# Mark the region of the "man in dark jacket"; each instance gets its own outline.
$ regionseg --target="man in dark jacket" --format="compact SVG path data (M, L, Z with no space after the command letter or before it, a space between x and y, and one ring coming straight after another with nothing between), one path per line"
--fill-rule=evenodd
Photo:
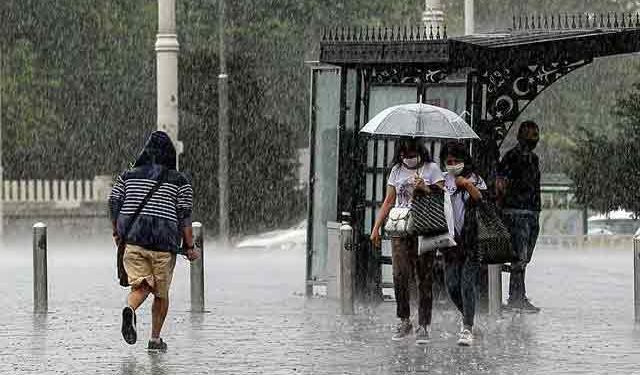
M531 260L539 232L539 215L541 207L539 157L533 152L539 140L539 127L534 121L526 121L521 124L518 135L518 145L505 154L498 166L497 187L498 202L503 206L505 220L510 229L513 247L517 257L516 261L512 262L510 280L508 307L531 313L537 313L540 309L531 304L526 295L525 281L526 267Z
M169 136L165 132L155 131L149 138L133 167L119 176L114 184L109 200L114 238L117 245L121 241L125 242L124 264L131 289L128 299L128 305L122 310L122 335L127 343L134 344L137 340L135 312L151 292L154 296L152 311L152 327L151 338L148 344L148 350L166 351L167 345L159 336L168 311L168 296L177 254L182 250L190 261L197 259L198 255L194 248L191 221L193 192L190 182L186 176L177 171L176 151ZM153 189L156 184L160 184L148 200L137 217L133 218L134 214L145 198ZM122 237L129 225L126 239Z

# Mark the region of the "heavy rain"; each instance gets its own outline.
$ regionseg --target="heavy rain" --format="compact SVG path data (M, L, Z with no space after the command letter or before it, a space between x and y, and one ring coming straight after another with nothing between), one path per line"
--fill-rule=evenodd
M141 1L3 0L0 4L0 374L585 374L640 373L640 74L640 1L610 0L334 0L145 0Z

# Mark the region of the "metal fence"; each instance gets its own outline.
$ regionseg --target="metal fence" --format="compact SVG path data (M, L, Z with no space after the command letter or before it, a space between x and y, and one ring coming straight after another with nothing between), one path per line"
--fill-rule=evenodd
M628 247L633 237L632 235L543 235L538 237L537 246L546 247L569 248L575 248L590 247L594 248L623 247Z
M92 180L4 180L2 186L2 192L1 196L4 202L99 202L106 201L108 193L111 187L111 178L107 176L98 176Z

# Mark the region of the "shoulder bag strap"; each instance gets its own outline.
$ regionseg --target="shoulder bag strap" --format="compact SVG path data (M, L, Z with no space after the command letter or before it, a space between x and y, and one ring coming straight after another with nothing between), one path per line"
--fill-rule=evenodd
M127 236L132 228L133 224L136 220L145 206L151 198L154 193L158 191L159 188L164 181L165 180L168 169L164 169L161 173L158 179L153 187L146 195L128 222L124 232L121 237L121 241L126 241Z

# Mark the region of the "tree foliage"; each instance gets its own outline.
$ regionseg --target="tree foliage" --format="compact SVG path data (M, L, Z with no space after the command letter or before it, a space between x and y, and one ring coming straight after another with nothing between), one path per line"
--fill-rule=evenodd
M615 109L615 113L619 116L618 127L598 132L588 129L582 129L580 140L573 149L573 162L568 172L576 183L578 201L600 212L607 212L617 209L624 209L640 215L640 155L637 151L637 146L640 141L640 82L634 86L634 90L628 97L621 99Z
M6 178L90 178L97 174L117 174L135 157L147 134L155 128L155 59L153 47L157 25L157 0L126 1L26 0L3 0L0 4L0 76L3 165ZM420 23L425 1L357 0L322 1L318 0L228 0L226 31L231 93L232 163L232 227L240 231L256 231L303 217L303 198L296 190L296 149L307 145L309 74L305 61L316 60L322 28L346 26L416 25ZM217 211L217 147L218 1L209 0L177 1L178 32L181 45L180 66L180 138L186 143L181 167L193 176L196 189L197 216L214 228ZM524 114L543 123L543 148L555 159L567 160L580 125L588 129L610 128L614 118L607 106L625 95L634 60L605 60L565 78L543 94ZM629 11L638 8L635 1L595 0L582 1L520 0L489 0L476 3L477 31L510 28L512 14L528 13ZM463 0L444 0L450 36L463 31ZM563 166L553 162L544 162L545 171L560 171Z

